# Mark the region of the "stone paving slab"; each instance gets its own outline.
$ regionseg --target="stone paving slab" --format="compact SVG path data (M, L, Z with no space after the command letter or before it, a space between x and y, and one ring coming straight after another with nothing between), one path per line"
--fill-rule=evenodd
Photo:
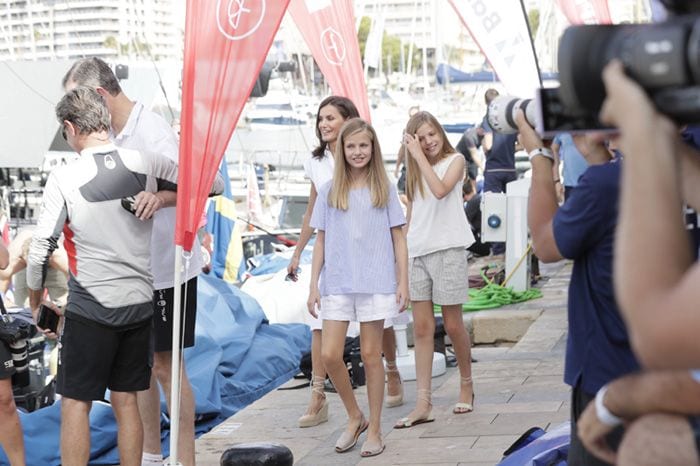
M571 263L563 261L550 266L541 266L541 273L549 279L540 281L544 298L504 308L509 312L525 311L537 317L518 342L511 347L475 347L472 353L477 362L472 365L476 398L474 413L456 415L451 412L459 388L459 374L456 368L449 368L446 374L433 379L433 398L435 422L424 424L408 429L393 429L393 423L410 412L416 400L415 382L405 382L405 405L382 411L382 428L388 449L376 458L360 458L360 446L344 454L334 453L333 446L346 425L345 413L337 394L328 394L330 418L328 422L312 428L302 429L296 427L297 418L305 411L310 389L273 391L196 441L197 464L201 466L218 466L222 452L235 443L267 441L282 443L292 450L296 465L399 465L474 466L493 465L499 462L505 449L527 429L533 426L547 428L568 421L570 389L562 382L566 331L566 302ZM355 394L362 409L367 413L366 387L359 387ZM286 386L300 384L299 380L291 380ZM359 444L366 438L362 435Z

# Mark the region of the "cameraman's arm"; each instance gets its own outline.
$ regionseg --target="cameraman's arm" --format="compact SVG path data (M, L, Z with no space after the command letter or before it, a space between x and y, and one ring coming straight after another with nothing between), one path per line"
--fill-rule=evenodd
M675 415L688 415L700 413L700 383L686 370L674 370L672 371L647 371L623 376L608 383L602 398L603 405L615 416L628 423L647 414L664 413ZM616 463L615 454L604 439L614 427L604 423L598 418L595 402L590 402L577 422L578 435L588 451L611 463Z
M555 183L555 188L557 195L557 199L559 203L564 202L564 189L563 184L560 178L560 172L561 160L560 151L561 145L560 145L558 137L555 137L551 145L551 149L555 160L552 169L552 173Z
M626 76L620 63L615 61L604 69L603 77L608 95L601 112L601 121L619 127L621 149L625 155L619 219L615 252L615 275L616 295L627 324L634 350L643 365L656 369L700 367L700 340L697 336L697 330L700 326L700 313L696 311L700 298L700 268L694 262L682 210L683 202L681 194L681 164L678 156L683 144L673 123L666 117L658 113L642 88ZM659 239L663 239L664 247L659 247Z
M7 249L4 244L0 243L0 269L5 269L9 264L9 253Z
M558 248L554 237L553 220L558 207L555 185L552 175L552 168L553 164L551 160L542 156L536 156L531 159L532 171L531 186L528 201L528 226L532 236L533 248L538 258L544 262L555 262L564 258ZM543 142L526 121L521 111L518 111L515 119L518 126L520 142L528 153L543 146Z
M683 198L687 204L695 210L700 212L700 152L686 144L680 145L680 158L681 162L680 171L682 178L682 188Z

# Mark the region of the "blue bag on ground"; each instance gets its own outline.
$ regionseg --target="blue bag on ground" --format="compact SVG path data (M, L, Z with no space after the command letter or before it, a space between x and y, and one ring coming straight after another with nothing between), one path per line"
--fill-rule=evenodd
M536 438L526 445L514 451L503 459L497 466L565 466L567 463L567 458L570 440L570 423L566 422L554 427L544 434Z

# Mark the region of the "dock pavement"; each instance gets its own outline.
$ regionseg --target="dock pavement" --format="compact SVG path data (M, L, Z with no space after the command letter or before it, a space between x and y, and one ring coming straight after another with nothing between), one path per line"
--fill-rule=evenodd
M433 378L433 411L435 422L423 424L408 429L393 429L394 422L412 411L416 397L415 381L406 381L403 406L382 410L382 428L387 449L377 457L361 458L360 447L366 436L361 436L357 446L349 452L338 454L332 448L345 427L347 419L339 396L329 392L329 421L313 428L297 428L297 419L305 411L310 395L309 389L273 391L236 414L196 441L197 465L202 466L218 466L223 452L237 443L272 442L283 444L292 451L295 465L382 465L491 466L502 460L502 453L528 428L538 426L547 429L568 421L570 389L563 382L563 373L567 323L566 304L572 264L569 260L553 264L539 266L543 279L536 285L544 293L542 298L496 309L465 314L465 323L477 344L472 350L475 405L473 413L456 415L451 412L458 393L460 378L456 368L450 367L444 375ZM527 323L515 344L503 344L516 331L506 323L518 321L523 315ZM368 414L365 387L358 387L355 394L363 411ZM488 345L479 344L480 339L493 340L494 344ZM291 380L285 386L297 385L300 380Z

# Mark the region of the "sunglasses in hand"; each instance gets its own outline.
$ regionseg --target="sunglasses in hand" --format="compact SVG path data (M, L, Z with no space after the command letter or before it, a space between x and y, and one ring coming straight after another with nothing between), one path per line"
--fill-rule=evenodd
M285 281L291 281L295 282L298 281L298 275L301 271L301 269L299 266L295 271L294 273L288 273L285 277Z

